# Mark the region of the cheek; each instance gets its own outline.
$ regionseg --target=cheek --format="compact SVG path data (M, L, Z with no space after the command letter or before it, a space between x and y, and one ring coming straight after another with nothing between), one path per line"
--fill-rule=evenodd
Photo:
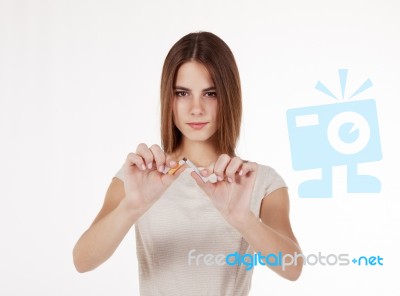
M182 104L179 104L175 99L173 106L173 113L172 111L173 120L176 126L177 121L178 123L181 116L179 115L183 113L183 108Z

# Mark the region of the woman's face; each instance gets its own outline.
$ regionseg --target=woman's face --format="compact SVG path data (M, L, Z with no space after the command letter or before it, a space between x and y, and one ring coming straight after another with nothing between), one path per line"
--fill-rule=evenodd
M213 136L217 129L217 119L218 103L216 90L209 73L205 66L195 61L191 61L183 64L179 69L177 75L176 82L174 86L174 93L173 116L175 125L179 129L183 136L184 140L199 141L204 141L208 140Z

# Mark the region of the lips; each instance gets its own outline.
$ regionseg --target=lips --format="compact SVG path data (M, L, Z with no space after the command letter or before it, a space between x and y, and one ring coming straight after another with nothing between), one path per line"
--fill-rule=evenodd
M200 129L204 127L208 122L190 122L192 123L187 123L188 125L194 129Z

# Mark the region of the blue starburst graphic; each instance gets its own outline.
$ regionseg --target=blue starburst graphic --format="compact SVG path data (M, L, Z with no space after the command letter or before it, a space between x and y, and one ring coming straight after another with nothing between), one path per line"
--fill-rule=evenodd
M339 69L338 72L339 72L339 76L341 91L341 96L343 100L345 97L345 93L347 82L348 69ZM349 100L372 86L373 86L372 81L368 78L352 95L348 97ZM315 87L316 89L333 98L337 100L338 100L337 96L336 96L320 81L318 81Z

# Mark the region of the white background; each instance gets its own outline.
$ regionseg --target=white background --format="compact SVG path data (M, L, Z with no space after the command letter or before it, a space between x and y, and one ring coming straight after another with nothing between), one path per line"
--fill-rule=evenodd
M398 110L400 71L400 3L396 1L310 1L121 1L36 1L0 0L0 235L0 295L138 295L138 279L134 232L129 233L111 259L92 272L80 274L75 271L72 261L72 249L77 239L90 224L101 206L108 185L128 154L139 142L159 143L159 87L162 63L170 47L181 37L192 31L207 30L219 35L231 48L237 60L243 85L244 111L242 135L238 151L242 157L272 166L282 175L290 187L292 224L304 253L379 255L384 258L384 266L306 266L297 282L286 281L267 269L255 268L250 295L341 295L345 294L370 295L394 295L400 293L395 275L398 271L399 225L398 152L400 148L398 137L399 119ZM369 77L375 85L356 99L376 99L383 154L383 161L363 165L364 170L380 178L383 185L381 194L350 195L345 192L345 169L341 167L334 169L334 197L330 199L300 199L297 194L297 184L307 179L307 172L294 172L291 165L285 114L287 109L332 103L333 99L313 89L319 79L336 94L340 93L338 68L349 68L348 85L350 93Z

